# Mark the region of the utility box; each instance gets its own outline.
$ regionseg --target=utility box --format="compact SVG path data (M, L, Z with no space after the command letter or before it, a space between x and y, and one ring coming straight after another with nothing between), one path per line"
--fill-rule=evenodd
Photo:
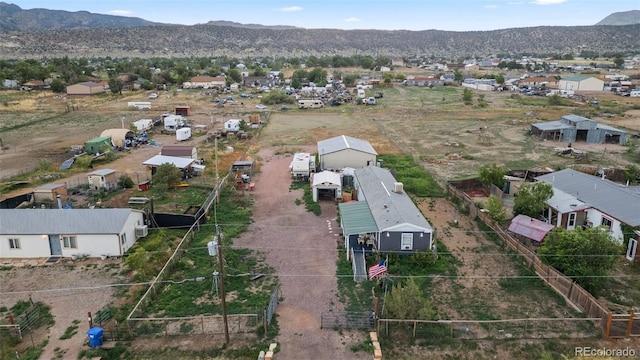
M91 329L87 331L88 338L90 347L94 348L102 346L103 340L103 329L99 327L92 327Z

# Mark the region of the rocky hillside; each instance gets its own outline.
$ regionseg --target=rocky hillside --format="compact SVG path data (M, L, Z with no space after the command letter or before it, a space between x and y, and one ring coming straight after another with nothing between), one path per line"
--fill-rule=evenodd
M122 28L155 25L155 23L138 18L97 14L84 11L75 12L71 12L59 10L37 9L24 10L17 5L0 2L0 30L28 31L39 30L66 29L107 28Z
M586 50L598 52L640 53L640 25L610 26L552 27L515 28L491 31L459 32L430 30L422 31L348 30L322 29L299 29L278 30L209 25L160 25L142 27L62 30L54 31L0 31L0 57L7 59L13 58L72 57L92 57L101 56L124 57L219 56L224 55L236 57L290 57L348 55L382 55L395 57L426 56L454 59L461 56L474 56L483 57L495 54L577 54Z
M630 10L632 11L621 12L617 12L610 15L605 18L595 25L621 25L640 24L640 10Z

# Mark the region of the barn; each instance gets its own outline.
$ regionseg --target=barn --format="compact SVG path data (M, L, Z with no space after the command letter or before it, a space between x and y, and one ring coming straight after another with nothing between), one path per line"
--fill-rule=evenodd
M604 81L594 77L581 75L577 75L573 76L568 76L564 78L560 79L558 86L558 90L564 90L577 92L580 91L603 91L604 87Z
M340 174L332 171L322 171L322 172L314 174L312 180L313 201L316 202L321 199L335 200L336 199L341 198L342 194L341 178Z
M353 168L360 168L376 164L376 161L378 153L368 141L347 136L343 135L332 138L323 140L317 142L318 154L321 169L340 169L348 167Z
M99 83L88 81L90 82L83 82L67 86L66 91L68 95L92 95L104 93L105 89L103 85Z

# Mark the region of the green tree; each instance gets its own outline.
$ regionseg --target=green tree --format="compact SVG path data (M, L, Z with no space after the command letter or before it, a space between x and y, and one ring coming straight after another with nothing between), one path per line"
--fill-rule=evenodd
M122 90L124 86L123 82L115 77L111 77L108 82L110 90L113 94L122 94Z
M505 77L503 75L499 74L495 76L496 83L499 84L504 84L505 82Z
M174 165L169 163L165 163L156 168L156 173L152 176L153 186L154 190L160 195L164 195L169 189L171 185L178 183L182 180L183 176L182 171Z
M385 309L389 318L402 319L412 319L431 320L435 318L436 314L436 310L422 292L412 277L409 277L404 287L402 284L395 284L385 300Z
M489 186L493 184L500 189L504 189L507 181L503 178L507 173L507 169L494 163L490 165L484 165L480 167L479 172L479 179L484 185Z
M618 260L621 252L621 248L610 235L608 229L599 227L584 229L578 227L574 230L567 230L563 228L555 228L547 234L542 245L538 250L538 254L543 262L555 268L570 277L574 277L576 282L592 293L597 294L607 280L606 278Z
M487 107L488 106L488 102L486 101L485 96L484 94L479 94L477 99L478 107L483 108Z
M560 95L556 93L549 97L548 98L548 103L551 107L552 106L562 105L562 99Z
M454 80L459 82L463 80L463 74L457 69L455 69L454 72Z
M239 70L237 69L230 69L228 73L228 76L227 85L234 82L237 83L241 83L242 81L242 76Z
M513 209L514 215L522 214L534 218L538 218L542 212L546 207L546 201L550 199L553 195L553 188L551 184L540 182L534 183L526 183L522 185L516 195Z
M64 92L65 88L65 85L63 81L59 79L54 79L50 84L51 90L55 93L60 93Z
M629 165L624 169L623 173L625 180L626 180L632 185L636 185L638 182L638 178L640 178L640 170L637 166L633 165Z
M128 189L133 187L134 185L134 183L132 179L127 175L121 175L118 180L118 185L120 188L124 188Z
M497 196L491 194L488 199L486 209L490 217L497 223L501 224L506 222L507 218L506 209L501 203Z
M471 105L473 100L473 95L472 91L468 88L465 88L463 91L462 97L463 101L466 105Z
M624 58L623 58L619 56L615 58L614 58L613 62L614 62L615 67L619 69L623 69L622 68L624 64Z

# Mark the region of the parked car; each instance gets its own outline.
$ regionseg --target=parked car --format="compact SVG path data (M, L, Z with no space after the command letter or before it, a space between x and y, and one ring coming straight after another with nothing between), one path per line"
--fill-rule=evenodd
M156 99L158 98L158 94L156 93L152 93L149 95L149 99Z
M266 109L267 107L266 105L262 104L258 104L257 103L256 108L261 109Z
M342 102L338 100L332 100L330 103L331 106L338 106L342 105Z

